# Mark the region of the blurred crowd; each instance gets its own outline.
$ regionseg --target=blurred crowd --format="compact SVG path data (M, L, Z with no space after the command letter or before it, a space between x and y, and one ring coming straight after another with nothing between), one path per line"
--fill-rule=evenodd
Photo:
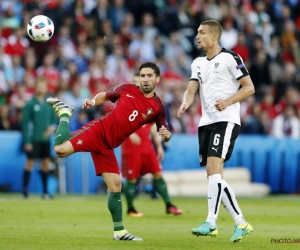
M76 130L91 119L110 110L112 104L106 104L85 112L81 109L82 99L93 97L97 92L109 90L117 85L130 82L142 62L155 61L161 68L161 80L157 88L157 93L165 103L169 121L173 133L181 133L196 134L201 113L200 102L198 96L188 111L181 119L175 117L189 79L191 62L200 54L195 41L196 31L201 22L208 19L218 20L222 24L224 31L220 41L221 46L239 53L248 68L256 89L256 93L241 103L242 133L251 134L273 135L279 137L290 136L298 139L300 135L300 13L300 0L262 0L255 1L227 0L44 0L0 0L0 130L20 130L20 120L22 116L22 108L34 93L34 83L37 76L44 76L48 82L49 96L57 96L75 108L75 114L71 126L72 130ZM37 43L30 40L27 34L27 25L32 17L41 14L46 15L53 21L55 28L54 36L47 43Z

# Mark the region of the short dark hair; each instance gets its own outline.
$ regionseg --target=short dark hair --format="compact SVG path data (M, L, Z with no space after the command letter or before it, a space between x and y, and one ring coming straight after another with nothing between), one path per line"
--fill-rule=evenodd
M140 72L143 68L150 68L154 70L156 76L159 77L160 75L160 70L158 66L153 62L146 62L142 64L141 64L139 68L139 74Z
M221 36L223 31L222 25L217 21L215 20L206 20L201 23L201 25L205 25L209 26L211 32L214 32L218 34L218 36L219 40Z

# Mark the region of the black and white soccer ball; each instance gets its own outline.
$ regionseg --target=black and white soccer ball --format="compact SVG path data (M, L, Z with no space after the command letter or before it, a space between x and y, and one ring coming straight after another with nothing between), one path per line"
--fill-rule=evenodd
M38 16L34 16L30 21L27 26L27 32L29 36L33 41L40 42L46 42L53 36L54 32L54 25L51 19L46 16L42 15L36 15Z

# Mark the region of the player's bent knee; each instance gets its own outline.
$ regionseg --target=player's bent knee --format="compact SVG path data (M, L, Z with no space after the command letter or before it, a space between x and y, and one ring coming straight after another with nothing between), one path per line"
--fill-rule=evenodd
M136 184L137 183L137 179L135 178L130 178L132 179L127 179L127 181L133 184Z
M115 181L110 183L112 184L110 185L112 189L116 191L117 192L121 191L122 187L122 183L119 181Z
M122 188L121 179L120 180L120 175L115 173L107 173L105 172L101 175L105 182L108 188L108 191L111 192L120 192Z
M158 172L153 174L153 178L157 180L158 179L164 178L163 177L162 172Z
M121 192L122 188L122 186L121 182L117 183L108 183L107 186L108 186L108 190L111 192Z
M57 156L62 158L67 156L75 152L74 151L74 150L70 142L66 142L60 145L58 145L54 147L54 151L56 152Z
M64 148L60 145L57 146L56 147L55 145L54 150L58 157L65 157L65 153Z

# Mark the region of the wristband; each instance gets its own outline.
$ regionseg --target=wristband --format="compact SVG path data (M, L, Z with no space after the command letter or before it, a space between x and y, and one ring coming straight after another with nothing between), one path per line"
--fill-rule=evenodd
M93 102L93 106L95 106L96 102L93 98L91 101Z

